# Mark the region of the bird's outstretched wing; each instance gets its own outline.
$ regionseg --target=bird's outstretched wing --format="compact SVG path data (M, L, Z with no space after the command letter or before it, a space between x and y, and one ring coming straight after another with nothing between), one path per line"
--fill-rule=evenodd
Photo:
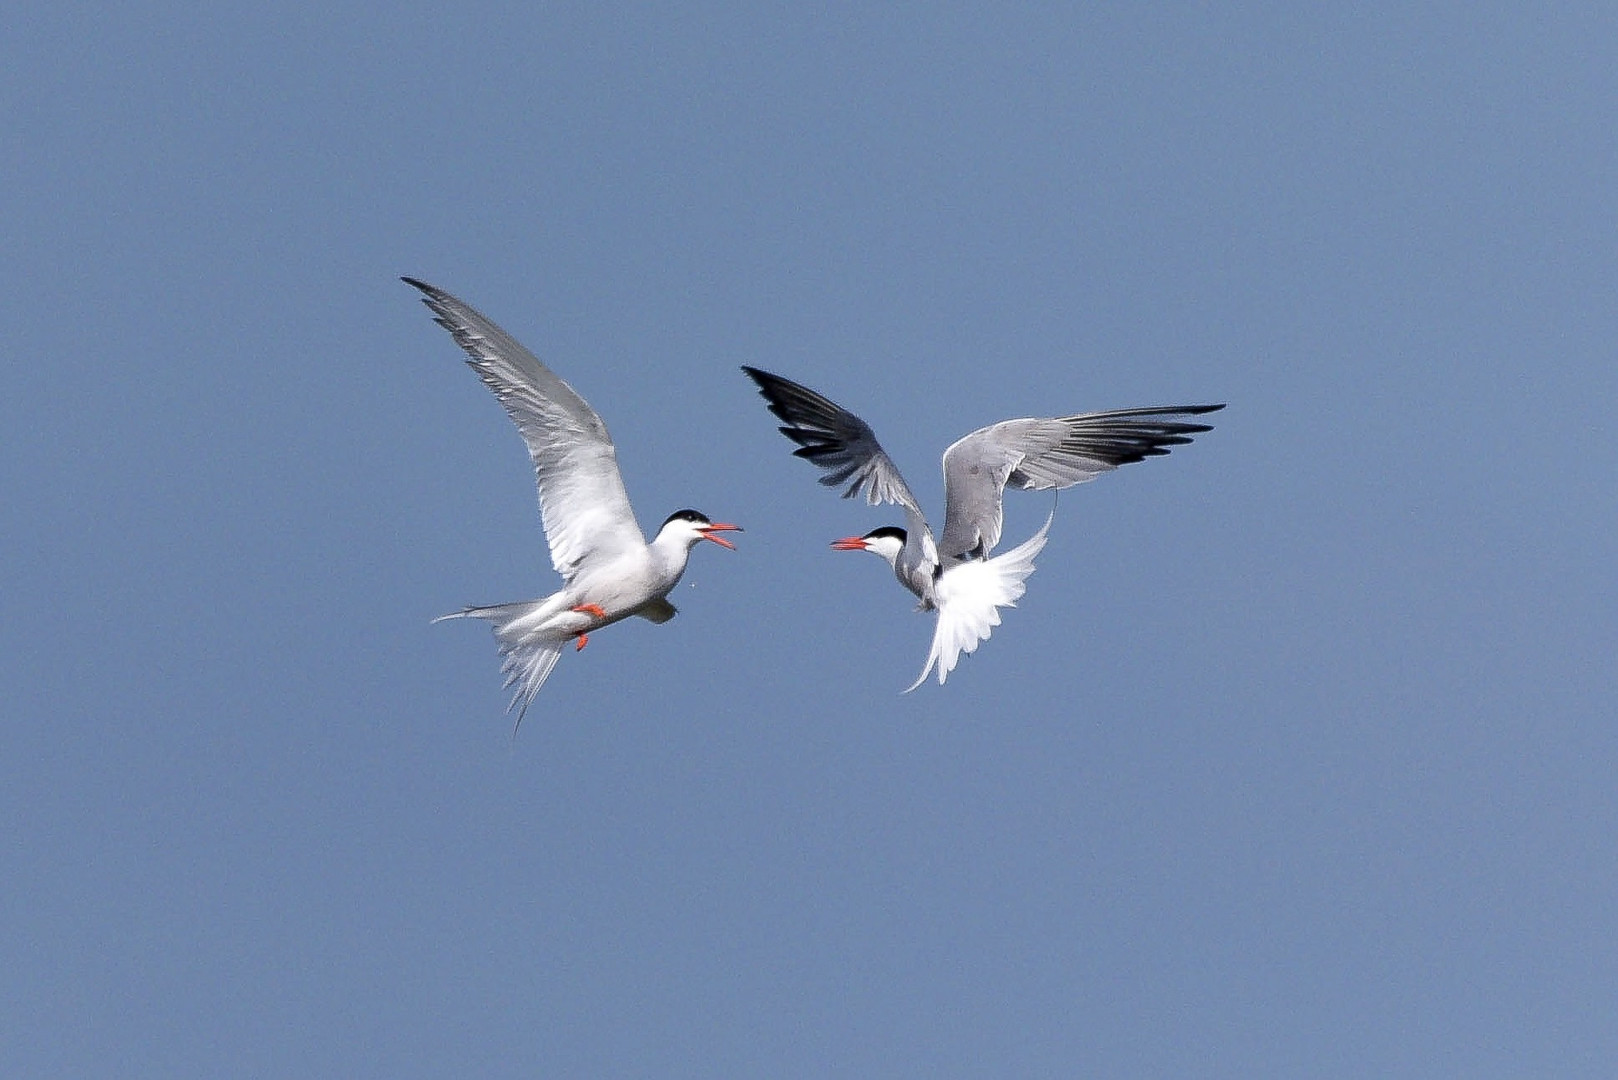
M778 430L800 447L793 453L829 473L820 479L821 484L834 487L849 483L842 497L849 498L862 493L869 504L893 503L922 519L919 504L870 428L862 419L816 392L783 377L748 366L741 368L758 386L772 413L785 422Z
M630 505L616 461L614 446L603 421L584 399L499 326L466 303L427 283L405 276L404 281L421 291L436 320L467 353L467 362L497 397L527 444L535 469L543 525L556 571L569 580L590 560L608 560L645 542Z
M1013 419L974 431L947 448L943 457L946 497L945 525L938 549L943 562L987 555L999 541L1002 528L1002 494L1006 486L1026 490L1059 489L1079 484L1122 465L1169 453L1169 447L1190 443L1193 435L1211 430L1211 426L1184 419L1223 409L1223 404L1117 410L1049 419Z

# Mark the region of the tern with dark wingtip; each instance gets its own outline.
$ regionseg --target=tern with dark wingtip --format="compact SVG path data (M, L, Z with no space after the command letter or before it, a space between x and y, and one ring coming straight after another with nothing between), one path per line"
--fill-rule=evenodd
M515 691L510 707L518 709L517 726L569 643L581 650L593 632L633 615L659 624L673 618L677 610L665 599L683 575L692 548L704 539L733 550L734 544L719 534L740 529L687 508L669 515L649 544L638 526L617 465L614 446L602 419L576 392L494 322L454 296L415 278L401 279L422 292L424 302L465 353L467 362L495 395L525 440L535 471L542 519L554 566L564 587L543 599L465 608L435 620L473 618L490 622L499 646L506 688Z
M863 494L869 504L893 503L905 510L906 527L887 526L832 542L836 550L869 551L888 561L900 583L919 598L919 609L938 613L931 647L922 673L906 692L916 689L935 668L941 686L962 655L972 653L1000 622L999 608L1015 605L1046 541L1055 510L1029 541L999 555L991 555L1002 531L1003 490L1065 489L1127 464L1166 454L1212 426L1186 419L1220 410L1224 404L1137 408L1057 417L1006 420L975 431L949 446L942 459L946 490L944 530L936 541L913 494L867 424L856 415L801 384L754 367L744 366L774 415L786 422L778 430L799 447L793 453L827 472L819 481L826 486L847 485L844 498Z

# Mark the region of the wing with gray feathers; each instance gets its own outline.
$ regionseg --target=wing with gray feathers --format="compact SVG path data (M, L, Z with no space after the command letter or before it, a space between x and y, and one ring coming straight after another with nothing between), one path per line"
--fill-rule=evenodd
M436 320L467 353L467 362L494 393L526 441L535 469L543 523L556 571L569 581L588 560L611 558L644 542L620 475L611 438L601 417L569 386L490 319L452 295L416 279L405 277L404 281L421 291Z
M862 493L869 504L892 503L903 507L917 520L924 519L919 504L865 421L821 395L791 380L745 365L742 369L758 386L772 413L785 422L778 430L800 447L793 454L828 472L819 482L833 487L849 483L842 497L849 498Z
M1182 419L1223 409L1224 404L1143 408L1076 415L1062 418L1009 420L972 432L949 447L942 458L946 490L946 515L938 552L945 561L987 555L999 540L1002 527L1002 496L1005 486L1026 490L1060 489L1079 484L1122 465L1169 453L1169 447L1190 443L1193 435L1211 430L1211 426Z

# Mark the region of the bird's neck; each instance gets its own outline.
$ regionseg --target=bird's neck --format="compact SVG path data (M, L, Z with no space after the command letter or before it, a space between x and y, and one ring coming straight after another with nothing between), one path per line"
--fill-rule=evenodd
M695 544L684 537L674 536L663 531L648 546L649 555L652 563L659 573L676 579L681 575L688 562L691 551Z

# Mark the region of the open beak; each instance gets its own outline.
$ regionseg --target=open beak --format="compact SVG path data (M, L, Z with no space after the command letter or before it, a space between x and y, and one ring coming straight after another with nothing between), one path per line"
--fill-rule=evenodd
M833 541L830 546L835 550L850 551L861 551L866 550L866 542L863 537L851 536Z
M734 551L736 546L728 540L712 534L719 532L730 531L743 531L739 525L725 523L710 523L700 530L704 539L711 541Z

